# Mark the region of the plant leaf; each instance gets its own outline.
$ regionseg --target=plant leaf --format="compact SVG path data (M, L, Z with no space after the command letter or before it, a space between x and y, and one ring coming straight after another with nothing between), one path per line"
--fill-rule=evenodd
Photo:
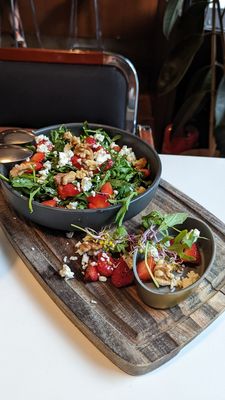
M224 125L225 121L225 100L224 102L225 96L225 75L223 75L219 84L217 91L216 102L215 109L216 127L218 127L222 125Z
M204 29L205 13L206 6L208 5L208 0L202 0L199 2L193 3L188 9L184 11L180 18L177 19L170 34L169 39L173 46L173 47L180 42L181 42L186 38L191 35L198 34L202 34Z
M196 53L199 49L203 42L203 35L191 35L182 42L177 45L171 52L168 57L164 65L161 70L158 82L158 90L159 94L165 94L169 92L177 86L182 79L190 65Z
M169 0L169 1L166 8L163 21L163 29L164 35L168 38L173 28L173 27L177 20L180 16L182 11L184 0Z
M171 139L175 136L184 125L190 120L193 115L198 109L200 105L204 99L207 93L208 92L202 91L204 92L199 92L190 96L182 105L174 119L173 124L171 135Z
M211 65L208 65L201 68L195 72L191 80L188 85L188 87L185 96L187 98L194 93L200 92L201 91L205 91L210 92L211 90L211 84L212 74Z

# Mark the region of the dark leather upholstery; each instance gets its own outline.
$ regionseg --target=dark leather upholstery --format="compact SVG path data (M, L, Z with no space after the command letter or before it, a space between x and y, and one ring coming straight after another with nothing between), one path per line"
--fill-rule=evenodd
M81 122L86 121L109 125L124 129L125 127L125 116L127 96L127 85L126 80L122 73L114 67L90 65L53 64L33 62L0 61L0 126L13 126L38 128L49 125L72 122Z

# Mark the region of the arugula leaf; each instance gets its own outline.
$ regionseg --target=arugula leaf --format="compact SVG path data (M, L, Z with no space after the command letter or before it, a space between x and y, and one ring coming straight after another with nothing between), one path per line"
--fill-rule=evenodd
M29 201L28 201L30 213L34 212L33 211L33 209L32 202L36 194L40 191L40 187L37 188L37 189L31 192L30 191Z
M117 213L115 220L115 221L118 225L120 228L122 225L122 223L125 215L129 207L131 201L133 197L134 197L138 194L135 192L133 192L125 198L121 200L120 199L121 207Z
M37 186L35 182L29 178L20 177L16 177L11 180L11 185L14 187L19 188L23 188L32 189L35 185L35 187Z
M163 221L164 218L162 214L158 211L153 211L147 215L143 216L142 219L142 223L143 227L147 229L151 227L153 225L160 226Z
M188 214L184 213L179 213L167 214L163 215L158 211L154 211L149 214L143 217L142 218L142 224L146 229L153 225L155 225L161 233L167 233L168 228L170 228L183 223L186 219Z
M168 230L166 229L180 224L182 224L187 218L187 213L174 213L172 214L168 214L164 215L164 219L160 225L159 228L160 232Z
M0 174L0 179L7 182L10 182L10 180L4 176L5 175Z

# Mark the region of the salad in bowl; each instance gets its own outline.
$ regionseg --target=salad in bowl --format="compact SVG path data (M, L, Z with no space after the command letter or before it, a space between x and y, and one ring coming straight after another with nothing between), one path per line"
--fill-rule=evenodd
M112 216L117 222L135 215L147 205L153 196L159 183L161 172L161 164L157 153L148 145L136 136L114 128L92 125L85 123L45 128L36 132L35 142L32 148L34 152L31 158L22 163L13 165L7 169L4 165L1 177L3 181L3 189L9 201L21 213L30 219L43 225L58 229L71 230L69 223L78 223L82 226L100 227L112 221ZM98 209L105 217L92 222L91 217ZM59 218L60 224L56 223L55 218ZM70 212L70 216L66 217L66 211ZM52 215L57 212L53 222ZM132 212L131 204L135 205ZM21 203L22 199L27 205ZM64 215L63 220L60 215Z

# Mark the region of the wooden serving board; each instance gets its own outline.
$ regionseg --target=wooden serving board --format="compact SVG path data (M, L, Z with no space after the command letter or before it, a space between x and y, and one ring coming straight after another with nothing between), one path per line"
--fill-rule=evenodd
M76 279L66 281L59 276L58 272L62 266L64 257L75 255L75 242L80 239L78 234L69 240L64 232L51 231L23 220L9 207L0 192L1 225L10 241L32 273L55 302L79 329L114 363L128 374L137 375L143 374L153 370L173 357L189 342L202 331L225 310L225 270L224 266L225 256L225 225L201 206L162 180L155 198L142 214L147 214L150 210L155 209L165 212L187 211L189 215L197 217L208 223L215 235L217 251L215 261L212 269L200 286L196 293L178 305L168 310L156 310L145 305L138 297L135 285L128 288L118 289L114 287L108 282L83 283L78 274ZM126 223L130 228L135 230L139 224L141 215ZM74 271L78 271L77 261L70 261L69 264Z

